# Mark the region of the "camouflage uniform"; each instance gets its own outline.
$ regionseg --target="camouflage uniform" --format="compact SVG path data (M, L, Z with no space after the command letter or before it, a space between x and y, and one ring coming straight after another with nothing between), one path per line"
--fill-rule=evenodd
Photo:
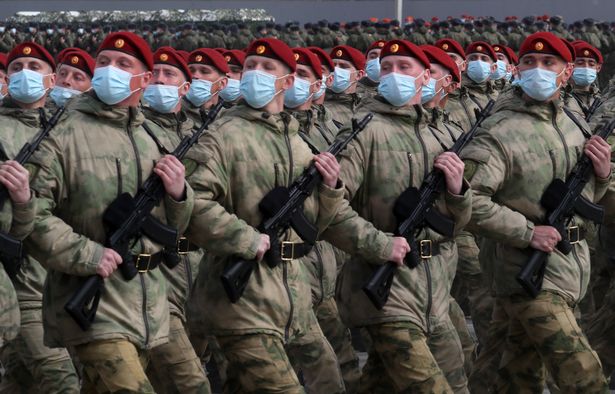
M310 162L313 154L299 136L297 120L284 113L271 115L240 104L230 110L215 123L215 131L207 134L189 155L200 164L190 181L196 190L195 208L187 236L210 253L212 258L201 266L194 292L202 299L200 313L195 315L195 322L216 337L229 363L226 387L230 392L247 391L284 390L289 393L302 392L285 352L285 347L291 353L294 345L301 345L311 335L324 337L318 326L312 307L309 282L304 266L295 259L283 262L273 269L264 262L254 263L254 270L241 299L235 303L230 303L220 283L220 274L231 257L253 259L261 236L254 228L262 219L256 205L275 185L288 185ZM359 220L344 200L342 189L332 189L323 184L305 202L304 211L308 219L318 227L322 239L333 243L347 251L380 260L390 253L392 240L369 224ZM322 363L305 372L314 373L339 366ZM285 240L289 242L301 241L294 231L288 231ZM258 364L253 362L254 357L261 359Z
M13 281L21 313L21 326L18 337L2 350L0 358L7 371L0 384L0 392L10 392L28 388L35 390L54 392L79 392L79 379L68 352L65 348L54 349L46 347L43 343L43 329L42 310L43 288L47 272L34 258L25 255L19 271ZM0 108L2 120L2 135L12 135L9 156L14 157L22 146L37 134L42 126L42 117L48 117L43 109L21 109L8 97Z
M467 132L471 129L472 125L476 122L475 109L481 110L478 104L470 98L468 88L462 85L461 88L448 94L448 99L445 108L449 115L450 121L458 124L461 129Z
M373 342L367 363L363 370L360 392L453 392L438 363L454 362L463 376L463 355L458 338L454 345L457 358L437 359L443 352L431 354L429 344L441 349L440 340L450 344L446 337L456 334L449 317L449 293L456 262L456 248L454 242L426 228L419 235L418 239L429 239L440 251L414 269L403 266L397 269L387 304L380 311L374 307L361 289L373 273L372 261L354 257L343 267L338 281L337 298L343 319L353 327L366 327ZM420 186L425 176L432 168L432 162L442 151L441 143L452 144L450 134L427 126L428 114L419 105L408 108L395 108L378 96L364 101L358 114L370 111L375 113L374 119L341 156L341 177L352 205L361 216L374 221L375 227L393 233L397 224L393 214L393 202L409 185ZM457 230L470 218L471 193L466 189L462 197L446 193L438 202L438 208L456 220ZM456 392L467 392L467 387L455 387Z
M94 93L85 93L72 100L68 118L58 125L50 137L42 143L39 154L35 156L35 171L32 186L39 196L37 219L29 244L31 254L49 269L43 297L44 339L47 346L72 346L84 367L83 390L112 391L119 388L149 392L153 390L144 372L146 351L168 341L169 313L166 281L160 270L146 270L130 281L125 281L117 270L106 280L95 320L88 331L83 331L62 308L83 282L83 276L93 275L101 257L106 236L101 216L108 205L122 192L134 193L145 178L151 174L154 162L162 156L154 140L143 127L144 117L139 108L107 106L97 99ZM192 189L186 185L186 200L178 203L168 196L151 214L183 233L193 206ZM161 247L144 236L130 248L133 255L144 253L152 255L160 251ZM172 146L163 130L151 122L149 128L165 146Z
M378 94L378 90L379 82L372 81L369 77L365 77L358 81L356 94L362 99L369 97L372 97Z
M327 90L324 104L331 113L334 121L340 125L344 125L350 123L350 122L354 116L356 109L362 99L363 98L356 93L347 94L343 93L337 93Z
M524 390L540 392L544 387L545 364L561 390L565 392L606 392L607 387L598 358L578 326L573 314L573 307L585 294L589 278L589 255L586 241L573 245L573 252L566 256L557 250L549 255L542 291L536 299L531 299L514 279L529 256L527 249L533 234L534 223L541 223L545 213L539 201L545 189L555 177L565 179L576 162L585 143L585 137L576 124L563 112L561 100L543 103L523 100L521 88L513 88L499 98L497 108L463 152L466 163L466 176L473 186L474 202L470 229L485 237L481 245L481 259L485 258L490 264L487 274L491 277L499 308L507 325L506 343L498 372L497 391L502 392ZM599 200L605 193L609 181L592 178L583 194L591 200ZM583 227L583 220L575 216L573 222Z
M180 252L180 263L172 269L164 265L159 267L167 281L170 318L169 342L153 348L150 353L151 368L146 371L149 378L158 393L182 393L186 392L207 394L211 392L208 380L199 358L191 344L185 327L186 321L185 307L191 293L200 261L203 257L203 251L198 249L190 251L189 245L183 245L184 250ZM170 139L174 140L174 144L166 148L170 151L180 142L183 137L191 134L194 124L183 111L177 113L163 114L148 108L143 109L145 117L167 132ZM188 172L193 166L186 164Z

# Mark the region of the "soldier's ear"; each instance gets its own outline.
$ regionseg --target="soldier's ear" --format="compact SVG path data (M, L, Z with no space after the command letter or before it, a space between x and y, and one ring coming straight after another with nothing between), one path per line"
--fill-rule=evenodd
M600 72L602 68L602 64L598 64L596 67L596 72L598 73Z
M179 97L181 97L185 96L188 92L191 84L190 81L186 81L185 83L181 85L178 89L178 93Z
M431 73L430 69L425 69L423 75L419 79L421 83L420 85L427 85L429 82L431 77Z
M282 84L282 90L287 90L291 88L292 88L295 79L295 75L296 74L292 73L290 74L289 74L283 79Z
M494 73L497 69L497 63L492 63L490 69L491 67L491 73Z
M217 91L221 91L226 88L226 87L228 83L228 77L222 77L218 82L218 87L219 87Z
M358 70L357 73L357 81L362 79L364 78L366 74L365 70Z
M327 87L331 87L333 83L334 79L334 73L330 73L326 78L325 82Z
M153 77L153 73L149 71L146 72L142 74L140 81L140 88L144 89L150 84Z
M312 94L316 93L320 90L322 83L322 79L318 79L312 86L311 91Z
M46 76L46 80L45 87L49 89L53 88L55 86L56 78L56 74L54 73L52 73Z

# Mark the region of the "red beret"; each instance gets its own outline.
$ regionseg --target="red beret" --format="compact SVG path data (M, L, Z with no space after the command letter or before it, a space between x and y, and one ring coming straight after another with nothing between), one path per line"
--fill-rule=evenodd
M307 48L308 49L318 57L321 63L321 65L323 65L328 68L330 72L333 72L335 67L331 58L327 52L322 49L321 48L312 46Z
M454 81L461 82L461 74L459 68L452 58L443 50L435 46L429 45L421 45L419 48L422 50L429 60L431 64L435 63L440 65L449 71L452 76Z
M436 41L435 46L443 50L448 53L455 53L462 57L465 61L466 55L464 50L460 43L455 40L448 38L444 38Z
M90 78L93 77L94 70L95 66L95 62L93 58L86 52L78 48L70 48L70 50L65 51L62 57L59 61L60 64L65 64L72 67L76 68L84 72L90 76Z
M574 50L576 58L592 58L596 60L599 64L603 64L603 56L599 50L583 40L579 40L572 43Z
M322 78L322 74L321 63L317 55L305 48L293 48L294 57L297 64L305 65L311 68L318 80Z
M4 53L0 53L0 65L4 71L5 70L7 69L7 55Z
M381 61L384 57L392 55L401 56L406 56L415 58L422 63L425 68L430 68L430 62L428 58L421 48L410 42L405 40L399 40L395 39L387 42L383 48L380 55Z
M97 54L105 50L112 50L122 52L127 54L133 56L143 62L143 63L149 71L153 71L153 57L151 49L145 40L139 36L133 33L124 31L114 32L107 35L98 49Z
M465 52L468 56L472 53L478 53L485 54L491 57L495 63L497 61L497 57L495 52L491 45L483 41L477 41L472 43L466 48Z
M14 47L9 53L7 57L7 67L14 60L18 58L25 57L29 57L36 58L42 60L46 62L55 70L55 62L53 58L47 50L43 47L33 42L24 42Z
M280 40L275 38L262 38L253 41L249 46L246 53L246 57L253 56L263 56L280 61L290 68L292 72L296 72L296 63L293 52L287 44Z
M172 47L163 46L158 49L154 54L154 64L163 64L172 66L178 68L185 76L187 81L191 81L192 77L191 73L186 63L180 54L178 54Z
M558 56L568 63L572 62L572 54L571 52L565 43L552 33L544 32L538 32L527 37L522 44L519 53L519 58L529 53L536 53L549 54Z
M500 53L504 54L507 58L509 62L509 63L514 65L518 64L518 58L516 54L511 48L504 45L498 44L497 44L493 46L493 48L496 53Z
M63 49L55 55L55 62L58 63L63 59L66 52L71 51L75 49L79 49L80 48L72 47L68 47Z
M182 50L175 50L176 53L180 55L186 64L188 63L190 53L188 51Z
M330 57L333 59L339 59L348 61L354 65L357 70L364 70L366 61L363 53L356 49L352 47L344 45L340 45L333 48L330 53Z
M213 49L209 48L199 48L190 53L188 64L198 64L209 65L215 68L224 74L228 73L230 71L228 67L227 63L224 57L217 51Z
M224 48L214 48L214 50L221 54L222 54L228 50Z
M574 48L571 42L563 38L560 38L560 39L566 46L570 52L571 53L572 61L575 61L576 57L575 49Z
M374 49L382 49L386 43L386 41L384 40L377 40L370 45L365 53L367 54L365 55L369 54L370 51Z
M224 58L228 65L233 65L241 67L243 67L246 55L245 52L244 52L240 50L235 49L231 50L228 50L223 53Z

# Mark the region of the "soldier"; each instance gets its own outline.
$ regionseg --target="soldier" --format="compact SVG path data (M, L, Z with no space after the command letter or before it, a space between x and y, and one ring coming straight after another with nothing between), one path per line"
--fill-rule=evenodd
M357 84L365 75L365 58L363 54L356 49L346 46L339 46L331 49L330 56L335 66L333 82L327 95L325 104L332 113L334 121L339 126L350 122L361 99L357 93Z
M238 50L230 50L222 53L227 63L229 71L227 72L228 80L226 87L220 92L220 96L224 101L225 108L229 108L237 103L241 97L240 90L240 83L244 60L245 62L245 52Z
M487 103L489 99L495 99L498 94L489 78L497 68L497 56L491 45L485 42L477 41L467 47L465 51L467 59L467 72L462 78L462 86L467 89L468 96L481 110Z
M574 38L564 27L563 21L563 17L558 15L550 17L549 21L550 25L550 32L559 37L567 40L571 42Z
M571 81L572 90L571 94L583 111L585 117L595 100L600 99L600 91L596 82L598 73L602 70L603 58L600 51L586 42L582 41L574 41L573 46L575 54L574 69Z
M43 287L48 272L30 255L27 249L28 256L24 257L22 264L13 281L21 313L21 326L18 337L1 351L2 363L7 371L0 384L0 392L12 392L24 390L79 393L79 378L66 348L54 349L46 347L43 343ZM14 148L18 149L33 138L46 123L48 115L44 109L48 92L53 88L56 77L54 73L55 63L51 55L42 47L32 42L26 42L15 47L8 55L9 98L5 99L0 111L3 120L2 127L6 129L5 134L15 134ZM14 157L18 151L7 153Z
M90 392L136 391L146 393L154 392L144 372L149 349L167 342L169 334L169 312L165 279L157 267L162 261L162 246L143 236L130 243L132 261L124 261L116 251L102 246L106 239L102 216L109 204L124 192L134 194L145 179L153 172L160 177L167 193L163 202L151 212L159 220L181 233L185 230L193 204L192 190L184 181L184 166L173 156L162 156L157 143L167 146L171 144L163 130L154 124L145 120L139 108L141 92L150 82L153 63L151 51L143 39L127 31L109 34L99 48L92 85L95 94L82 94L71 101L71 113L40 147L40 159L32 161L36 171L32 187L39 195L39 205L34 231L29 239L32 255L41 261L49 270L45 287L44 307L45 343L50 346L72 346L83 368L83 391ZM105 281L96 317L88 331L83 331L63 309L68 300L83 283L83 276L100 275ZM131 264L138 272L137 277L127 282L117 270L119 264Z
M257 208L258 202L276 185L289 184L314 157L308 147L298 134L298 121L283 112L283 93L292 86L296 64L292 51L281 41L271 38L255 40L247 50L241 89L246 104L234 107L216 123L216 131L201 138L194 156L202 158L196 173L190 178L198 185L196 203L188 237L211 252L211 260L202 266L195 291L201 298L201 324L216 337L229 363L227 386L229 392L279 392L298 393L303 391L287 357L285 349L301 342L307 334L322 335L312 309L309 284L302 266L297 260L309 251L291 229L285 237L285 242L292 242L293 248L281 250L283 261L273 268L260 261L270 245L269 237L254 229L262 219ZM407 250L405 239L391 238L358 219L344 201L337 175L339 168L331 154L323 153L314 158L324 181L306 201L304 211L310 221L316 223L323 239L343 247L350 252L370 255L374 260L391 259L400 263ZM230 303L218 278L231 257L257 261L242 297L235 303ZM337 368L329 364L318 368Z
M345 389L349 392L356 392L360 377L359 360L352 347L350 332L342 323L334 297L337 271L335 250L332 245L324 241L319 241L308 255L300 263L306 267L311 284L313 309L319 324L325 336L333 348L342 373ZM296 78L293 87L285 92L285 105L287 112L299 121L299 134L319 152L326 151L335 139L337 128L329 129L329 125L321 123L317 113L317 108L312 105L314 94L318 92L322 83L322 65L317 55L307 49L293 48L297 64ZM324 384L310 381L310 365L301 365L304 369L304 375L308 392L330 392ZM306 343L291 353L291 362L296 363L292 358L297 358L300 364L305 364L305 351L315 354L315 344ZM338 381L336 374L337 370L328 370L327 376L321 376L318 380L326 380L331 383ZM329 357L327 346L322 346L323 350L319 358Z
M312 101L312 105L316 110L319 124L325 125L325 128L332 131L333 135L337 135L339 127L333 120L333 115L325 104L326 94L327 89L332 85L334 76L334 64L328 53L320 48L314 47L309 47L308 49L318 56L321 63L322 77L322 83L318 92L315 93Z
M407 35L407 40L417 45L423 45L427 44L431 39L428 33L428 29L425 24L426 22L422 19L416 19L414 22L415 28L413 32L408 36Z
M219 94L227 85L229 68L225 59L220 53L213 49L206 48L202 48L191 52L188 60L188 64L192 77L192 81L190 89L186 95L182 100L182 106L184 111L196 127L200 126L206 118L209 109L218 103L219 98Z
M517 56L511 48L501 44L497 44L492 47L497 56L496 71L491 74L490 78L494 84L494 88L500 93L508 87L512 77L514 69L518 61Z
M552 34L540 32L529 36L522 45L520 52L520 81L518 86L505 92L498 100L498 106L463 152L466 167L465 176L472 183L474 199L470 229L484 237L481 250L488 267L496 300L492 321L493 326L507 326L506 340L498 371L497 392L521 391L538 393L543 391L545 366L562 392L608 392L608 387L598 357L590 347L575 319L572 308L584 295L589 277L589 252L581 229L578 242L573 242L573 252L565 255L555 248L561 237L556 228L540 225L545 214L540 202L543 193L554 178L566 179L583 149L594 165L594 173L583 194L591 200L599 200L604 194L611 179L610 146L598 136L585 140L586 126L580 118L573 119L563 111L559 90L572 75L571 53L562 41ZM531 253L523 250L528 247L549 253L542 289L536 298L529 297L514 278ZM570 225L584 224L576 215Z
M471 39L469 35L465 32L462 25L463 25L462 21L458 18L454 18L451 22L452 27L450 32L449 37L442 37L445 38L450 38L458 42L462 47L466 47L471 43Z
M64 106L69 99L74 96L79 95L91 89L91 80L93 76L95 63L93 58L86 52L77 48L73 48L64 52L59 62L56 72L56 82L50 93L51 98L56 107Z
M366 56L365 76L358 82L357 89L357 94L362 98L369 96L373 96L377 94L377 90L380 73L380 60L379 58L380 52L386 41L380 40L371 44L366 53L365 58Z
M179 264L171 269L163 264L160 268L168 283L168 296L170 313L169 332L169 342L153 348L150 354L152 368L147 370L147 374L157 392L174 393L211 393L209 382L199 359L188 339L185 308L191 293L203 252L198 248L188 242L186 238L181 238L178 246ZM174 144L167 148L172 151L182 138L191 134L194 124L182 109L181 99L189 90L192 76L184 59L170 47L161 47L154 54L154 64L152 80L144 92L143 99L148 106L143 111L146 118L165 130L171 140L175 140Z

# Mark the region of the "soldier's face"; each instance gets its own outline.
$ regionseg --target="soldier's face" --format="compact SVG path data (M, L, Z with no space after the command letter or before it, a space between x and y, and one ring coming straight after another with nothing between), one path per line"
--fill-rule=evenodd
M315 93L319 91L322 81L322 80L317 78L317 77L311 68L307 66L302 64L298 64L296 71L296 77L306 80L310 83L310 93Z
M602 65L597 62L594 58L587 58L581 57L583 58L576 58L574 64L575 68L590 68L595 69L598 73L601 69Z
M506 64L506 68L507 72L511 72L513 68L508 59L505 55L501 53L497 53L496 56L498 60L503 62Z
M149 85L152 77L152 73L148 71L145 65L140 60L133 56L125 53L113 50L105 50L100 52L96 58L95 68L102 67L113 66L129 73L133 75L130 84L130 88L132 91L143 90Z
M165 64L155 64L154 66L151 84L157 84L174 86L178 87L179 96L182 97L188 92L190 85L182 71L176 67Z
M403 56L391 55L392 56L387 56L381 59L381 78L390 73L396 73L411 76L416 78L417 88L428 83L431 76L430 70L424 68L424 66L415 58L407 56Z
M350 62L345 60L339 59L333 59L334 66L343 69L350 71L350 83L358 81L365 76L365 70L357 70L355 66Z
M381 51L380 47L369 51L366 58L368 61L374 59L379 58Z
M435 88L436 92L443 90L448 92L448 88L451 84L452 80L452 76L448 70L439 64L431 63L430 71L431 77L437 81Z
M482 61L487 63L491 65L491 73L495 72L497 68L497 65L493 59L489 56L485 54L479 53L472 53L467 56L467 60L468 62L475 61Z
M227 74L230 79L240 80L241 78L242 73L242 69L240 66L234 65L229 64L229 66L230 72Z
M84 92L91 88L91 80L90 76L83 71L77 68L70 66L66 64L61 64L57 71L57 76L56 85Z
M213 66L195 63L193 63L188 66L191 73L193 79L198 79L210 81L212 84L211 92L215 93L223 89L227 86L228 78L217 69Z
M55 85L56 75L48 63L37 58L29 57L23 57L13 60L8 66L7 73L7 77L9 77L13 74L21 71L27 69L44 75L43 80L44 87L47 89L51 89Z
M542 68L542 69L554 72L558 75L557 82L558 84L565 85L571 76L572 74L573 67L572 63L568 63L558 56L549 54L529 53L522 57L518 66L519 73L535 68Z
M448 54L455 62L462 73L466 71L467 67L467 63L464 58L459 55L459 54L451 52L448 52Z
M294 74L285 64L278 60L256 55L251 55L246 58L244 65L243 72L256 70L270 74L276 77L275 88L276 86L276 91L289 89L293 86L294 80Z

